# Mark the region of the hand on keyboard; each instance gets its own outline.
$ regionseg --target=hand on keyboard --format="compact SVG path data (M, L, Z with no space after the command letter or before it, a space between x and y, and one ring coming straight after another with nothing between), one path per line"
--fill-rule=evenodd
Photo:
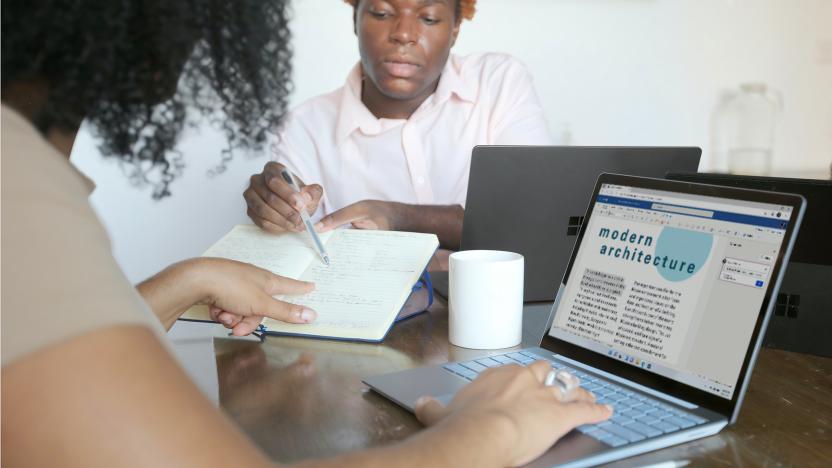
M502 466L513 466L525 464L538 457L561 437L578 425L595 423L608 419L613 412L609 406L594 403L594 395L583 389L576 389L570 393L571 401L567 402L560 401L560 391L555 387L545 387L543 383L552 366L546 361L538 361L525 367L515 363L487 369L461 390L447 406L430 397L423 397L416 404L416 416L422 423L429 426L440 422L459 425L456 430L471 431L481 435L482 443L503 444L506 460L499 461Z

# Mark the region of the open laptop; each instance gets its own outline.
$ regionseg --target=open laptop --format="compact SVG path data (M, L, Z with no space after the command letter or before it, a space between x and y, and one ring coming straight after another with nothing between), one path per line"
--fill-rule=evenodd
M669 173L667 179L799 194L808 201L800 235L797 239L777 297L774 311L762 345L786 350L832 357L832 341L828 338L832 329L832 244L828 240L828 233L832 231L832 180L803 179L700 173Z
M525 255L524 302L553 301L556 290L553 286L560 280L565 269L596 179L601 173L608 172L649 177L663 177L668 172L696 172L702 149L693 147L611 147L543 146L478 146L473 149L460 250L505 250ZM448 298L447 273L431 273L434 290Z
M541 358L576 374L601 403L612 404L615 416L603 423L578 427L560 440L533 465L585 466L603 463L715 434L736 420L791 249L806 204L802 196L609 174L599 176L539 347L506 352L476 359L370 377L364 381L374 390L411 411L418 396L433 395L445 402L486 368L509 364L525 365Z

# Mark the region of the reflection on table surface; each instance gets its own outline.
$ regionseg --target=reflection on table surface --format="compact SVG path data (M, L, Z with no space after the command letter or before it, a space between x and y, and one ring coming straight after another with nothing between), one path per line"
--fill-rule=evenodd
M396 324L382 345L282 337L269 337L262 343L218 339L215 343L219 381L221 406L270 457L283 462L330 455L395 442L419 430L421 426L410 413L371 391L361 382L362 378L381 373L481 356L484 352L450 346L447 339L447 306L440 299L425 313ZM738 423L715 436L618 462L614 466L636 466L670 460L690 460L696 465L756 466L763 465L825 466L832 457L832 359L763 348L760 354ZM548 303L528 306L524 312L524 346L537 346L550 309Z

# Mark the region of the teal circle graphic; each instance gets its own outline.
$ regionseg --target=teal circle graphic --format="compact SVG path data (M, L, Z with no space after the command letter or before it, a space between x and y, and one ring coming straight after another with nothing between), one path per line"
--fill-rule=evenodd
M706 262L712 247L713 235L705 233L670 227L664 227L657 240L655 252L656 257L668 257L668 262L663 265L661 263L655 267L659 274L668 281L677 282L687 280L697 273ZM688 272L691 262L695 267L692 272Z

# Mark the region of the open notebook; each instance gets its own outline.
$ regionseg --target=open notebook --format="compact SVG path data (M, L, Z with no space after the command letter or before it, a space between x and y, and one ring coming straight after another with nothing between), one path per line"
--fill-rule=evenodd
M391 327L438 246L438 239L434 234L346 229L332 231L319 235L330 257L330 266L325 265L312 247L308 235L303 233L270 234L253 225L238 225L205 252L204 256L228 258L253 264L283 276L316 283L316 290L306 295L276 296L278 299L310 307L318 313L318 319L312 324L290 324L266 318L263 322L267 333L377 342L382 340ZM206 306L194 306L181 317L187 320L210 320Z

